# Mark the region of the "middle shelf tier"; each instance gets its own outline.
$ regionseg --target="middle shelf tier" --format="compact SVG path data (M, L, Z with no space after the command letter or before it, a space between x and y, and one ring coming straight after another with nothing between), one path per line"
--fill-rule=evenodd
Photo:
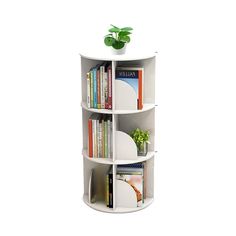
M88 151L84 149L82 151L82 155L87 159L90 161L102 164L106 164L110 165L115 164L115 165L122 164L129 164L142 162L148 160L153 157L154 157L155 153L154 151L149 151L146 156L137 156L137 159L129 160L114 160L114 161L110 158L92 158L88 156Z
M141 110L115 110L101 109L89 108L87 107L87 103L85 102L81 102L81 104L82 108L88 111L99 113L108 114L128 114L139 113L147 111L153 109L156 105L151 103L147 103L143 104L143 109Z

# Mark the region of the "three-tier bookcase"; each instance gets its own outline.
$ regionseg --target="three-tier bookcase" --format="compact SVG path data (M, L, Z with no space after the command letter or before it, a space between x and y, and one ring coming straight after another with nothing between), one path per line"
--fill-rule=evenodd
M81 53L81 88L82 100L81 104L82 108L83 144L83 149L82 151L84 167L84 194L83 199L86 204L92 208L103 212L118 213L131 212L140 210L148 206L152 203L154 196L154 169L155 147L155 89L156 53L137 55L132 54L103 56L104 54L97 55ZM106 61L110 62L112 66L112 110L102 109L87 108L87 85L86 74L91 68ZM116 180L116 169L118 164L127 164L143 162L146 161L146 197L141 207L130 207L126 204L122 205L125 199L129 200L129 194L119 186ZM88 118L94 113L112 114L112 146L113 152L111 158L90 158L88 155ZM132 107L132 97L129 93L129 88L125 88L121 87L115 78L115 71L117 66L124 65L137 65L144 68L143 101L143 110L138 110ZM95 202L91 203L89 199L91 183L91 170L97 167L100 171L100 182L96 182L101 186L101 179L105 181L105 177L108 169L112 168L113 176L113 208L107 207L103 199ZM138 156L136 145L133 140L128 134L137 127L145 130L149 130L150 134L150 143L148 148L148 152L146 156Z

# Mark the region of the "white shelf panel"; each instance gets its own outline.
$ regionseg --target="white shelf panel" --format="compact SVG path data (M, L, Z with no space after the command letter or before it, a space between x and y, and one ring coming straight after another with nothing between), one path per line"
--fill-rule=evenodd
M83 199L85 203L86 204L90 207L98 211L110 213L126 213L138 211L143 209L147 207L153 202L153 198L146 198L143 203L142 206L133 208L118 207L114 209L112 208L107 207L104 202L89 203L88 199L88 195L84 195Z
M109 50L99 51L94 51L94 50L90 52L81 52L80 55L85 58L87 59L105 61L131 61L142 60L151 58L155 57L157 53L155 52L141 52L137 53L137 51L128 51L127 49L127 53L123 55L112 55L110 51L110 48L105 48Z
M113 208L110 208L106 206L105 202L100 202L90 203L88 200L88 195L84 195L83 198L84 202L90 207L96 210L103 212L113 213L114 212Z
M150 159L155 156L155 152L148 152L146 156L138 156L137 159L133 160L117 160L114 162L116 165L121 164L131 164L145 161Z
M92 162L103 164L113 165L126 164L131 164L145 161L150 159L155 156L155 152L154 151L150 152L148 152L146 156L138 156L137 159L133 160L117 160L113 161L109 158L90 158L87 154L87 150L83 150L82 153L83 156L88 160Z
M153 198L147 198L143 201L145 202L141 205L143 206L133 208L119 207L118 207L111 212L118 213L126 213L138 211L143 209L147 207L153 202Z
M108 114L129 114L140 113L153 109L155 106L155 104L147 103L143 105L143 109L141 110L116 110L100 109L88 108L86 102L82 102L81 104L82 108L88 111L99 113Z

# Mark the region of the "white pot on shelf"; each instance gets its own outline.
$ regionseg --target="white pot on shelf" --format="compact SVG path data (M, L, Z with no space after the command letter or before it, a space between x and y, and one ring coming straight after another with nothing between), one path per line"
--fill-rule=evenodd
M111 47L112 54L115 55L120 55L125 54L126 50L126 43L123 48L119 49L113 49L115 48Z

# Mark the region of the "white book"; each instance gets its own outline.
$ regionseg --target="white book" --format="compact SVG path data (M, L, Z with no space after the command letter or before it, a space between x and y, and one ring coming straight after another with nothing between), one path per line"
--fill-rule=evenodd
M96 119L92 120L92 124L93 138L93 157L97 157L97 154L96 149L97 151L96 145L97 147L96 142L96 120L94 120Z
M90 72L88 72L87 75L87 107L90 108L91 108L90 99Z

